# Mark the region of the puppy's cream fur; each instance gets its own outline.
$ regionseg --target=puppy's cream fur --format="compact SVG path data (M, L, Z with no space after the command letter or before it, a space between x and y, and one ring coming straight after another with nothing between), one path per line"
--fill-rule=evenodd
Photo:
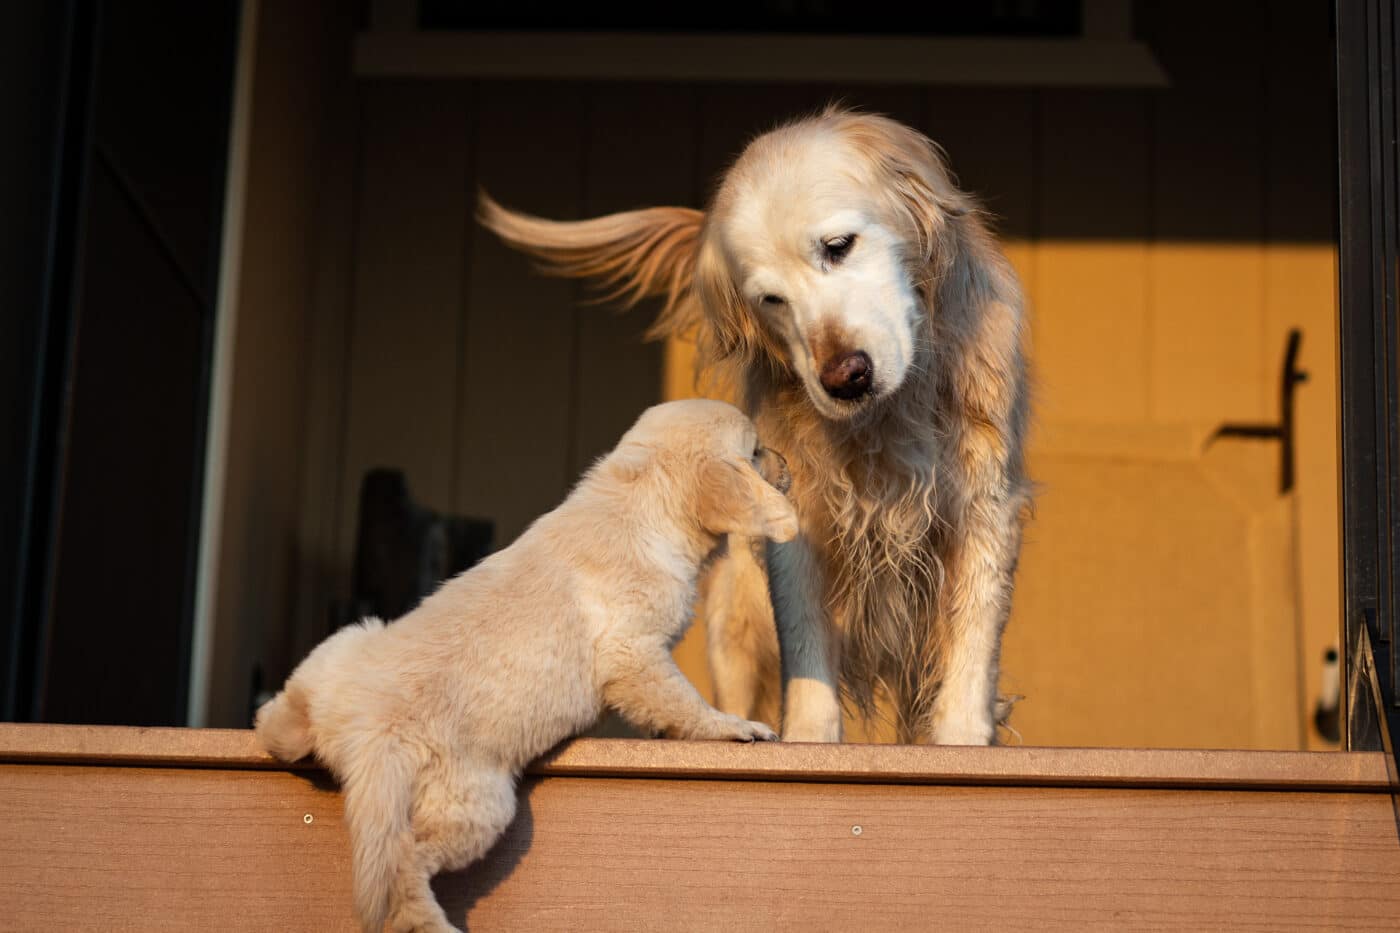
M658 295L665 301L654 334L697 336L701 361L738 390L764 437L785 451L792 464L802 533L793 542L767 549L777 644L759 570L745 546L732 546L711 587L707 614L719 706L751 716L781 647L784 739L833 742L842 735L838 678L853 706L870 715L881 693L891 698L901 738L949 744L988 744L1006 705L997 703L998 658L1030 491L1022 460L1028 403L1024 305L1019 284L974 200L956 186L936 145L916 131L887 118L832 108L755 138L725 174L707 211L663 206L574 222L549 221L509 211L482 196L481 221L509 243L532 253L553 273L596 278L625 300ZM865 351L871 363L870 392L857 398L835 398L822 388L821 373L854 351Z
M343 783L353 848L356 909L364 929L378 931L388 917L394 929L452 930L428 885L432 876L478 859L514 817L516 781L526 763L593 723L606 705L641 727L686 739L774 740L769 727L711 709L677 669L669 652L687 627L699 568L728 533L790 541L798 529L793 507L759 472L773 477L775 456L758 448L753 424L725 403L697 400L659 405L645 412L615 450L591 469L564 503L535 522L514 544L449 582L391 626L374 619L345 628L317 647L257 716L257 734L272 754L291 762L313 752Z

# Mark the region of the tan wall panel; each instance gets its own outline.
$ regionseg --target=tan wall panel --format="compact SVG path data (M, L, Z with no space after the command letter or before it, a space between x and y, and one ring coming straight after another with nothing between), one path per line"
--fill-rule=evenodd
M247 723L252 668L261 662L269 677L278 677L298 652L290 631L304 555L299 527L305 492L300 476L310 437L318 437L323 425L310 422L304 400L323 386L307 363L330 355L343 362L344 347L319 345L312 327L319 237L323 232L319 210L336 106L327 104L342 91L341 52L348 52L352 25L334 3L318 2L295 6L270 5L259 12L246 183L243 191L245 218L241 268L225 271L238 277L238 305L234 313L225 482L209 689L208 724L241 726Z
M1152 419L1162 423L1182 422L1262 421L1272 414L1274 353L1267 347L1263 290L1263 247L1258 243L1153 243L1149 249L1148 277L1151 308Z
M916 125L942 147L959 185L979 198L1001 238L1011 263L1015 266L1029 297L1034 297L1034 264L1031 257L1031 243L1035 226L1036 187L1036 92L1030 90L982 88L978 89L936 87L925 90L924 115Z
M340 75L340 82L327 96L324 111L329 125L319 171L322 181L317 196L317 232L312 272L314 278L308 305L309 324L305 416L305 451L300 471L299 574L295 615L286 638L289 647L285 663L295 664L324 636L331 624L331 608L348 598L351 560L348 536L341 535L343 484L349 480L342 467L348 408L346 394L355 256L355 230L360 102L350 75ZM275 681L283 672L274 668L270 673ZM346 42L353 28L345 25Z
M572 481L570 441L576 316L598 311L577 306L583 290L574 283L540 276L524 256L507 248L463 212L463 222L471 224L466 313L458 360L459 374L451 395L458 407L456 436L457 460L453 505L459 513L492 517L496 523L495 546L507 546L533 519L559 504ZM583 195L584 93L578 86L502 82L481 86L475 141L476 182L509 207L563 218L578 217ZM443 439L445 448L452 447L452 436Z
M1204 423L1259 418L1268 415L1274 350L1266 344L1262 255L1266 153L1262 104L1264 30L1259 28L1259 6L1191 1L1155 6L1146 16L1155 47L1173 82L1170 91L1152 97L1153 168L1151 177L1153 238L1150 266L1152 365L1152 416L1155 421Z
M583 214L591 216L658 205L691 205L696 197L696 127L691 119L675 119L675 114L693 115L699 91L682 86L608 85L590 87L586 140ZM575 422L569 475L578 476L596 457L611 449L644 408L662 399L663 345L644 341L643 336L654 319L660 304L649 301L623 315L612 305L581 307L577 319L577 366L573 396ZM639 122L637 114L658 114L668 118Z
M1305 701L1309 714L1318 692L1324 652L1338 643L1340 623L1340 552L1337 373L1337 277L1333 244L1317 241L1314 230L1330 231L1335 221L1335 140L1332 132L1299 131L1300 127L1334 126L1333 60L1330 45L1314 39L1329 29L1327 5L1305 0L1282 0L1269 5L1265 98L1267 163L1265 289L1268 310L1267 323L1275 380L1288 327L1299 327L1304 335L1299 365L1311 374L1296 396L1300 592L1304 631L1302 643ZM1310 726L1308 739L1314 748L1327 746Z
M1144 96L1137 92L1063 92L1043 92L1040 105L1036 238L1031 263L1035 292L1032 320L1038 421L1131 422L1147 418L1152 346L1149 333L1147 250L1141 237L1148 224L1149 137Z
M1270 244L1265 255L1265 285L1268 296L1270 343L1275 349L1273 379L1278 379L1288 327L1299 327L1304 333L1298 364L1310 377L1295 393L1295 466L1297 478L1296 554L1302 623L1303 701L1309 718L1317 698L1325 651L1339 642L1341 588L1339 453L1336 287L1335 251L1330 245ZM1331 747L1308 725L1309 748ZM1277 402L1272 402L1270 420L1277 420Z
M1251 587L1252 574L1276 582L1283 574L1272 553L1256 554L1250 546L1255 527L1272 516L1232 493L1230 487L1272 472L1269 451L1251 447L1202 459L1192 456L1186 441L1178 458L1131 454L1082 456L1066 449L1034 453L1031 466L1042 487L1034 521L1028 528L1002 663L1002 691L1025 696L1011 721L1026 744L1170 747L1296 747L1296 730L1281 740L1276 729L1260 729L1255 684L1267 656L1259 654ZM1296 724L1292 693L1285 695L1284 723ZM1291 629L1280 626L1278 638L1291 647Z
M1032 273L1037 286L1032 322L1034 376L1036 389L1036 418L1038 422L1134 423L1146 419L1148 404L1151 340L1147 330L1148 248L1141 242L1037 240L1032 253Z
M373 82L365 87L354 300L349 357L346 441L341 498L343 554L352 555L357 526L360 485L368 468L387 467L404 469L412 496L431 507L444 510L452 505L453 400L457 390L457 347L460 310L463 303L463 260L469 205L470 100L465 88L454 83Z

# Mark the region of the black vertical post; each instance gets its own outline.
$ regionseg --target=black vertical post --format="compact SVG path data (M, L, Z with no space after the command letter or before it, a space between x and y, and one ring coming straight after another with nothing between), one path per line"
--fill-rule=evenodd
M1396 20L1394 0L1342 0L1336 4L1338 97L1340 338L1339 349L1342 464L1343 646L1347 683L1354 685L1346 697L1349 748L1375 748L1388 744L1400 722L1396 691L1395 586L1400 524L1400 382L1397 378L1396 249L1397 191L1396 132Z

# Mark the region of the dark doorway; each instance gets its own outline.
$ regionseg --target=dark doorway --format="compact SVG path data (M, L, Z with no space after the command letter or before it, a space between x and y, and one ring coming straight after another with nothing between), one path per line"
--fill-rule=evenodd
M23 442L4 470L17 521L4 527L5 664L4 717L11 720L175 725L185 718L202 478L239 3L35 2L16 7L29 49L40 42L49 54L27 56L25 79L44 93L21 114L21 132L34 146L26 190L47 193L21 203L30 210L5 222L22 224L44 244L39 266L12 271L9 287L28 286L27 300L13 304L17 335L28 339L26 376L4 384L4 410Z

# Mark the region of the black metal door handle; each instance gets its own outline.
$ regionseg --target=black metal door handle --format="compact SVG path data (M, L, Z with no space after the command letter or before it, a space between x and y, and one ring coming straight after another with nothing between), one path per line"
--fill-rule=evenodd
M1280 493L1287 493L1295 486L1295 431L1294 396L1296 387L1309 379L1309 373L1297 368L1297 359L1302 337L1301 331L1296 328L1289 330L1280 383L1280 421L1275 424L1245 423L1224 423L1213 433L1208 444L1222 437L1280 440Z

